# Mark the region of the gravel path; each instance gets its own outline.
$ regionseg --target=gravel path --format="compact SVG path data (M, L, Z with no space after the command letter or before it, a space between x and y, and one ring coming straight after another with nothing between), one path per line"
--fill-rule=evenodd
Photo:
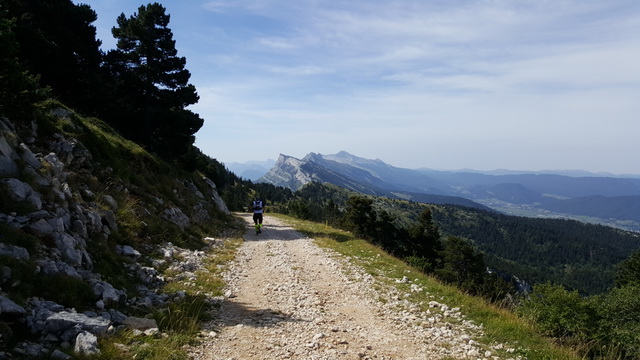
M229 288L214 321L207 325L207 336L201 344L191 350L191 357L198 360L225 359L428 359L454 358L459 359L498 359L494 351L488 351L473 340L482 332L482 328L464 320L458 309L450 309L447 305L431 301L429 310L423 311L405 299L405 295L375 279L337 253L317 247L313 241L272 217L265 216L265 229L261 235L254 234L249 214L242 214L248 225L245 240L225 276ZM426 291L412 284L411 291ZM407 278L395 281L409 282Z

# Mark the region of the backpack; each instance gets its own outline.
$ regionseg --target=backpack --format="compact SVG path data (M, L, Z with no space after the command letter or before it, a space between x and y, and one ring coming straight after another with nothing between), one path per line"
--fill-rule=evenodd
M262 201L260 200L256 200L258 201L253 201L252 206L254 210L261 210L263 208Z

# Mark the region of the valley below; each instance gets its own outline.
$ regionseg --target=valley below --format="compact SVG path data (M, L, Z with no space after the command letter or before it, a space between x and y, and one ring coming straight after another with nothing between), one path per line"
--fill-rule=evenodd
M535 204L516 204L503 201L493 198L484 198L482 199L474 199L474 201L480 204L506 215L529 217L535 218L558 219L563 219L574 220L586 223L602 225L635 232L640 232L640 221L626 220L611 218L606 219L583 215L556 212L541 208Z

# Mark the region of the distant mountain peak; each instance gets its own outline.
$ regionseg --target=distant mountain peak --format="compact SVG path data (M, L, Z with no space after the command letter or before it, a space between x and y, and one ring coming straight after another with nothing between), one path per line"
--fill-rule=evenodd
M301 160L304 162L314 161L316 162L321 161L323 160L323 156L322 154L310 152Z
M374 166L393 167L379 159L368 159L356 156L345 151L341 151L335 154L326 155L322 155L323 159L330 160L362 168L364 166Z
M326 155L327 157L331 157L349 160L363 160L365 159L356 156L345 151L339 151L338 153L331 155Z
M330 183L349 190L371 195L387 196L393 198L411 199L415 201L439 203L457 204L472 207L484 207L470 200L457 196L452 196L445 184L417 171L393 167L378 159L372 160L357 157L345 151L332 155L324 155L316 153L309 153L302 160L286 155L281 155L276 165L258 181L289 188L295 191L310 182Z
M280 154L276 162L276 165L286 163L290 161L300 161L300 160L292 156L287 155L283 154Z
M280 155L273 168L264 175L258 179L258 182L265 182L289 188L295 190L312 181L312 178L301 169L303 164L307 161L298 159L292 156L281 154Z

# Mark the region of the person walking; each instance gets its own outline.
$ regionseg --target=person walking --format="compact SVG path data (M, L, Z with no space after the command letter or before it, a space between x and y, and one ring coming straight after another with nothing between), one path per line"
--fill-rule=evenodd
M266 204L263 200L258 197L256 197L251 204L250 208L253 212L253 219L256 232L256 235L260 234L263 224L263 215L265 208Z

